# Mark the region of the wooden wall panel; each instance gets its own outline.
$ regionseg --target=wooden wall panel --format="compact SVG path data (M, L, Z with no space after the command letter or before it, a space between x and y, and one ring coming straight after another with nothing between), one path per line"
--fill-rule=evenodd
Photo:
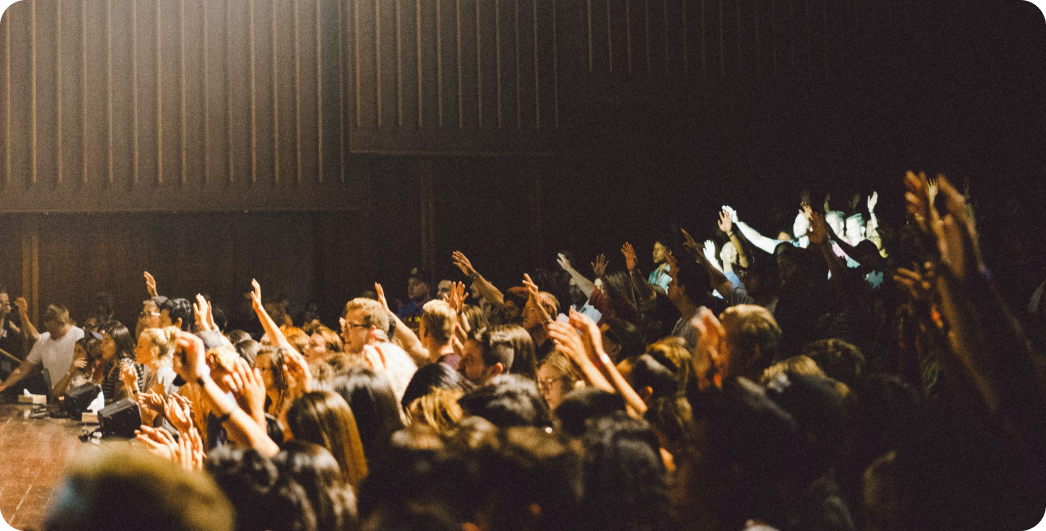
M342 210L360 207L360 179L347 179L346 108L341 90L346 77L342 70L343 40L349 37L340 23L344 0L31 0L14 4L4 15L0 49L0 186L0 209L7 212L76 212L222 210Z

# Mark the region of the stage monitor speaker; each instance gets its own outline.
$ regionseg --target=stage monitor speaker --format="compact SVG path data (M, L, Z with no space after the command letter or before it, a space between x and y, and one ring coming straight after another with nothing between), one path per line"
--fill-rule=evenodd
M85 412L93 400L96 399L101 391L101 385L89 382L69 390L62 398L61 409L73 419L77 419L81 414Z
M142 422L140 409L136 401L129 398L125 398L109 405L98 412L98 419L103 436L110 435L127 438L134 438L136 430L140 428Z

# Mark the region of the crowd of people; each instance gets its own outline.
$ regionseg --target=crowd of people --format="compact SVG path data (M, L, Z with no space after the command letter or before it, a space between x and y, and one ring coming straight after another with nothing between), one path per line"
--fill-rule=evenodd
M314 313L296 323L254 283L250 298L264 334L226 330L207 298L171 299L157 294L155 279L145 273L149 297L133 327L95 314L76 327L63 307L52 305L43 314L43 334L32 327L24 299L15 300L20 319L12 320L8 295L0 292L1 346L33 345L0 386L0 391L23 388L41 366L55 397L83 383L98 382L107 401L132 399L143 414L133 453L94 453L69 467L63 494L48 512L46 529L381 530L845 530L1030 529L1046 512L1046 398L1042 341L1046 313L1041 284L1030 301L1003 301L982 256L970 201L945 178L907 173L904 224L879 224L876 193L845 211L814 207L804 191L791 232L763 235L728 205L708 217L718 221L718 235L702 243L683 230L653 244L654 270L642 273L632 244L622 245L623 270L610 268L605 254L594 258L590 278L569 253L557 254L559 269L524 272L519 286L499 289L460 251L450 258L469 283L426 278L424 271L411 271L407 302L392 309L381 287L347 303L338 326L327 327Z

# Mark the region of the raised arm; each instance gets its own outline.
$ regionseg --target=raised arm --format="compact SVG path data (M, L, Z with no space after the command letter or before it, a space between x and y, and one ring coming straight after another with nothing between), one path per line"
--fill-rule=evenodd
M727 278L723 272L708 260L700 246L692 237L689 233L681 229L685 241L684 246L698 264L705 268L710 277L712 287L725 297L734 289L732 282Z
M393 337L388 339L399 346L410 355L419 368L423 366L435 362L429 358L429 352L424 347L417 335L405 324L399 318L389 307L382 287L379 283L375 283L375 290L379 302L387 313L390 319L394 321L396 325L394 328Z
M501 291L481 275L479 274L465 255L459 251L453 251L452 258L454 263L474 284L481 295L490 303L499 306L504 305L504 297Z
M15 305L18 311L20 320L22 324L23 338L25 342L25 351L28 352L33 344L38 339L40 334L29 318L28 313L28 304L24 297L19 297L15 299Z
M226 429L231 439L239 443L248 445L266 456L275 456L280 450L276 444L250 415L238 406L235 399L227 395L211 377L211 372L205 360L205 348L200 338L187 332L178 332L176 355L181 357L181 362L175 362L175 368L186 381L199 387L201 391L200 395L210 409L219 415L218 420Z
M739 237L733 229L733 221L729 213L725 210L720 210L719 217L718 228L727 235L738 254L738 262L741 267L747 268L751 262L749 254Z
M634 289L637 300L637 306L640 312L645 312L652 311L656 305L656 292L645 276L640 271L637 266L637 259L633 246L627 241L621 249L629 275L630 281Z
M264 308L262 301L261 289L260 285L256 280L252 279L252 283L253 289L250 294L252 302L252 306L263 327L265 334L269 336L274 345L281 348L285 348L293 352L298 352L288 340L280 329Z
M634 416L641 418L647 412L647 407L644 401L619 372L609 356L603 349L601 335L598 325L590 318L571 309L570 318L570 323L578 332L589 359L596 365L603 375L623 398Z
M764 236L754 229L749 226L745 223L734 218L733 223L749 242L756 247L768 253L773 254L775 247L783 242L778 240ZM729 207L724 205L723 210L732 211Z
M571 263L562 252L557 255L557 262L563 270L568 273L582 291L586 297L590 297L594 287L593 282L589 280L573 268Z

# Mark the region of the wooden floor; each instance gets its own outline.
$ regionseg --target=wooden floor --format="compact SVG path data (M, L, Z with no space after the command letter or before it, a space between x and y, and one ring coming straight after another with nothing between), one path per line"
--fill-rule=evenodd
M84 445L77 437L83 429L79 423L68 419L56 419L50 418L36 419L28 418L32 408L26 405L0 404L0 513L6 521L16 529L25 530L40 529L49 503L57 487L65 465Z

